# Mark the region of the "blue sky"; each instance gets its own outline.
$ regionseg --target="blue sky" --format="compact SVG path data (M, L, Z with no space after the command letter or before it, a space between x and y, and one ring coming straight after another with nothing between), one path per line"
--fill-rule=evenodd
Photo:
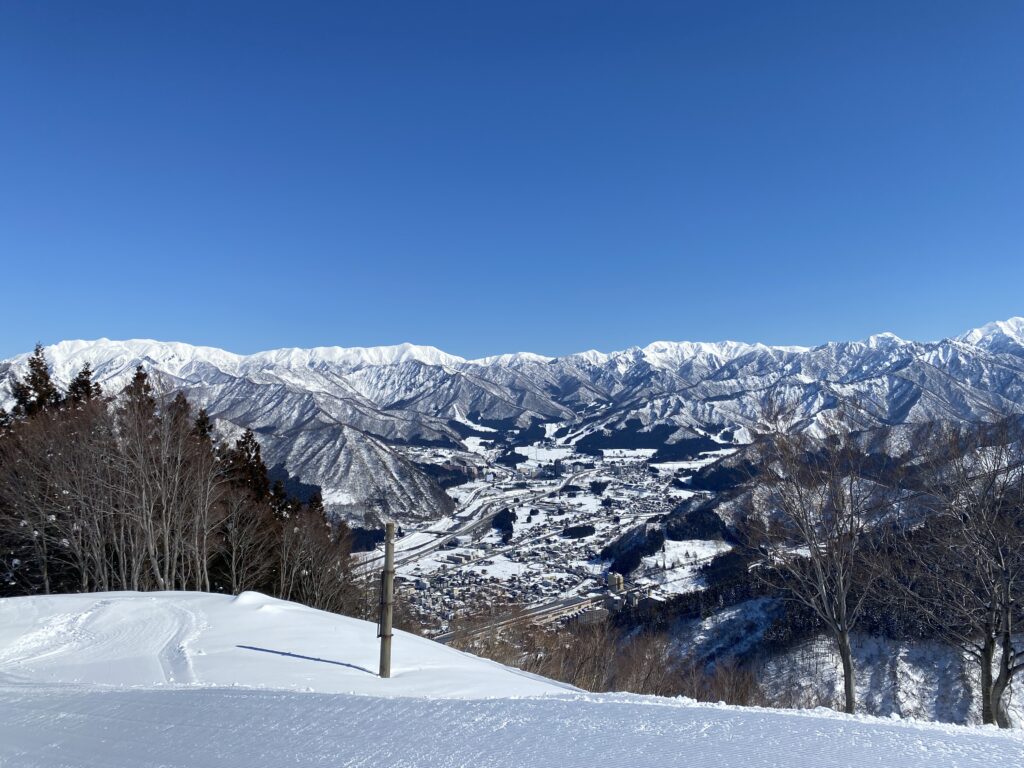
M935 339L1024 311L1024 4L1013 0L864 2L476 2L60 2L0 4L0 357L64 338L147 337L221 346L241 353L282 346L425 343L470 357L523 349L552 354L623 347L659 339L739 340L809 344L889 330L910 338Z

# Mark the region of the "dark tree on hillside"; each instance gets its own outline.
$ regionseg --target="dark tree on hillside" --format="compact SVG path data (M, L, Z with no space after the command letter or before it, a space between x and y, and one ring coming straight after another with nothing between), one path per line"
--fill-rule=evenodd
M213 426L210 418L205 409L201 408L198 412L193 427L193 434L198 438L209 442L212 438Z
M325 513L322 496L319 491L315 491L310 497L306 505L309 510L315 514L324 515Z
M281 480L277 478L272 485L269 498L270 504L276 515L281 516L287 516L292 510L293 506L297 506L294 499L289 496Z
M516 513L510 509L504 508L492 518L492 527L501 532L501 538L502 542L507 544L511 541L514 531L514 524L517 519Z
M184 394L179 391L168 406L166 406L166 416L178 420L182 422L181 426L185 426L185 423L194 423L191 414L191 406Z
M87 362L70 383L67 390L67 400L71 403L76 405L87 402L102 395L102 389L99 384L93 381L93 373L89 364Z
M131 381L123 392L124 401L121 406L134 410L138 418L146 420L154 418L156 414L156 402L148 375L140 364L136 369Z
M28 374L24 380L15 377L11 385L12 393L16 402L15 414L24 417L30 417L41 411L58 406L63 399L59 390L52 380L42 345L38 343L28 361Z
M234 482L246 488L256 501L262 501L268 498L270 491L270 485L267 475L267 468L262 459L260 445L251 429L246 429L242 436L238 439L228 457L229 475Z

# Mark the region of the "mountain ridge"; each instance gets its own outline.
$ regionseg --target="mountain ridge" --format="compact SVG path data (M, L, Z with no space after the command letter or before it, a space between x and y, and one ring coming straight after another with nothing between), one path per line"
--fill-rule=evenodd
M754 350L775 350L783 352L804 353L836 345L861 343L873 347L889 342L929 345L958 340L973 345L988 343L997 338L1009 338L1024 346L1024 316L1013 316L1003 320L993 321L955 336L924 342L905 339L889 331L882 331L857 340L834 340L815 345L776 345L732 340L708 341L676 340L657 340L643 346L635 345L607 352L592 349L555 356L525 351L502 353L476 358L467 358L444 351L437 347L406 342L390 345L344 347L336 345L328 346L275 348L247 354L232 352L223 348L178 341L166 341L144 338L122 339L66 339L44 347L48 350L77 356L85 351L109 346L140 349L165 348L180 352L187 349L237 363L250 362L296 362L305 358L305 363L329 362L361 366L389 365L414 360L431 365L505 365L515 362L549 362L568 359L583 359L592 363L602 363L621 356L641 352L648 359L662 359L668 354L686 351L683 359L701 354L720 354L730 358ZM12 363L27 359L30 353L25 352L0 361Z
M862 340L831 342L813 347L779 346L740 342L658 342L608 353L589 351L556 357L521 352L468 360L429 346L283 348L243 356L213 347L149 340L68 340L45 348L55 379L64 385L88 362L106 392L120 392L140 364L166 389L184 391L193 402L230 427L253 429L259 436L269 465L280 465L303 482L320 485L338 512L359 520L429 519L451 511L454 502L419 465L419 447L429 447L444 460L480 461L481 439L491 458L547 435L585 452L610 447L648 448L681 458L710 442L743 443L759 428L769 401L780 401L793 410L795 428L813 431L844 402L857 403L855 429L883 431L925 422L990 420L999 414L1024 412L1024 318L1013 316L937 342L917 342L882 332ZM0 362L0 405L10 407L10 377L24 371L27 353Z

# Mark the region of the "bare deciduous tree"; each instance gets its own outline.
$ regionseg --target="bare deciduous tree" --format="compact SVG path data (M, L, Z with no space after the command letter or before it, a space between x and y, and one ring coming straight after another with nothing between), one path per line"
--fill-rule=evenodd
M781 585L791 597L812 610L836 644L843 667L845 712L853 713L856 708L854 665L850 638L870 592L874 569L867 567L872 554L866 535L869 527L890 511L896 495L890 486L870 479L869 458L848 433L837 426L820 439L801 432L772 434L763 441L759 474L751 493L748 514L744 528L748 544L763 556L758 572L767 578L781 577Z
M1016 627L1024 616L1024 446L1018 423L1010 420L968 428L961 425L937 429L921 451L931 468L918 506L905 510L894 532L886 582L886 592L893 608L906 611L935 635L961 648L978 666L983 723L1010 727L1007 699L1012 680L1024 667L1024 644Z

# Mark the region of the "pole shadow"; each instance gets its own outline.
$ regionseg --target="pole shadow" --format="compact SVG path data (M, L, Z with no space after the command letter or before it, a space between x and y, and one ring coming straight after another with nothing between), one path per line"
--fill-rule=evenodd
M345 662L303 655L289 652L246 645L236 645L237 648L273 654L281 656L322 663L346 667L372 675L376 677L376 673L357 665Z

